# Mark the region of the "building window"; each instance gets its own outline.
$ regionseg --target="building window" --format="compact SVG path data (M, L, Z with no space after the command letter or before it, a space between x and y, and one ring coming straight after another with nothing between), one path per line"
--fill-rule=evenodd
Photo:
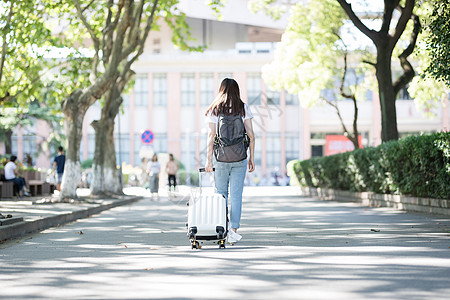
M279 134L268 134L266 137L266 166L273 169L275 168L279 168L281 165L281 147L280 138Z
M251 105L260 105L261 103L261 78L260 73L248 73L247 76L247 93L248 103Z
M335 89L322 89L320 92L321 97L327 100L332 101L336 101L339 99L336 96L336 94Z
M262 145L261 138L260 136L256 136L255 139L255 143L254 156L255 156L254 160L255 166L261 166L262 164Z
M23 162L25 162L26 154L28 154L33 157L36 153L37 152L36 139L36 135L23 135L22 138L22 143L23 155L24 157ZM13 135L11 138L12 145L11 146L12 154L13 152L16 156L18 152L18 150L19 136Z
M323 156L323 147L324 149L323 145L312 145L311 148L311 157L319 157Z
M135 84L134 88L135 96L135 106L147 106L148 104L148 78L147 74L137 74L135 78Z
M203 73L201 74L200 75L200 105L205 106L209 105L212 101L214 97L214 78L213 73Z
M181 102L183 106L195 106L195 77L193 73L184 73L186 74L182 74L181 81Z
M285 146L286 162L293 160L299 159L299 150L300 146L299 139L299 133L286 133L285 138Z
M84 159L83 156L84 143L82 138L80 142L80 147L79 156L80 162L83 162ZM56 150L55 151L56 153Z
M134 164L135 166L139 166L141 163L141 158L140 156L141 152L141 148L146 147L142 142L140 133L135 133L134 136Z
M156 106L165 106L167 103L167 77L165 73L155 73L153 76L153 105Z
M154 139L152 144L153 148L156 153L167 153L168 146L167 135L168 134L162 133L154 133Z
M191 170L191 171L195 169L196 167L196 140L193 134L182 134L181 139L181 161L188 171Z
M204 166L206 162L207 156L207 136L203 136L203 134L200 138L199 149L199 159L198 163L200 166Z
M88 146L88 159L92 158L94 157L95 149L95 134L88 134L87 138Z
M266 96L267 100L267 104L270 105L279 105L280 103L280 92L272 90L273 89L267 88Z
M222 72L218 73L219 86L221 82L226 78L233 78L233 77L232 73L226 72Z
M290 94L286 92L286 105L297 105L299 104L298 95L296 95Z
M120 148L119 145L119 135L115 135L115 142L116 158L116 162L117 164L124 163L129 164L130 162L130 149L129 136L121 133L120 138Z
M123 94L122 97L123 101L122 103L123 107L128 107L129 105L130 100L130 96L127 94Z

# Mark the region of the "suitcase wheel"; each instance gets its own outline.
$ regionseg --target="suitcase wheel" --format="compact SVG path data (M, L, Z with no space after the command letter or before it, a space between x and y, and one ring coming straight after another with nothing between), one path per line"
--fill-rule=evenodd
M201 247L198 242L194 240L194 241L191 242L192 249L197 249L201 248Z

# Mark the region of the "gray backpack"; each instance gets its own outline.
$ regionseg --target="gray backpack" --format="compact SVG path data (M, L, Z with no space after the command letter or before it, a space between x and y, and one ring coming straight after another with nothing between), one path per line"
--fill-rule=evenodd
M219 114L213 149L216 160L220 162L226 162L228 163L241 161L247 158L247 150L249 146L249 139L245 129L241 115L231 115Z

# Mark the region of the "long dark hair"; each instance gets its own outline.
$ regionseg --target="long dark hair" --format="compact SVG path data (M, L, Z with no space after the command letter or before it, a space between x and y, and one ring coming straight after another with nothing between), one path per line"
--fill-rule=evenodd
M213 115L218 116L219 114L232 115L241 115L245 118L245 112L244 103L240 97L240 92L238 84L234 79L226 78L222 82L219 89L219 93L211 104L206 111L206 116L210 113Z

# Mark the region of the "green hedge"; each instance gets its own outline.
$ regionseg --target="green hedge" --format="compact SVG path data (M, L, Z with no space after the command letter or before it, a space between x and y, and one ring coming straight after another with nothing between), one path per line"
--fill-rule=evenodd
M288 163L288 171L292 179L290 184L298 184L305 187L319 187L360 192L369 191L377 193L400 194L423 197L450 199L450 132L441 132L429 135L413 136L397 141L387 142L375 148L371 147L325 157L320 157L302 161L297 160Z

